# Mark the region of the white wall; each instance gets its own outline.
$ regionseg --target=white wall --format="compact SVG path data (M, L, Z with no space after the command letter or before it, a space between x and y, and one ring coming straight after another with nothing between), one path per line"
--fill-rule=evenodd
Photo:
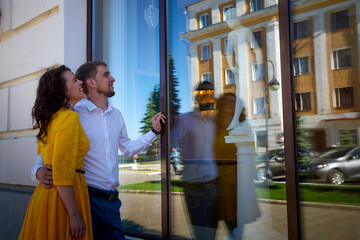
M0 0L0 7L2 14L0 21L0 150L0 184L25 185L34 185L30 178L30 169L36 158L36 141L35 136L37 132L32 130L31 109L34 103L39 78L44 69L57 65L65 64L74 71L86 60L86 0L67 1L63 0Z

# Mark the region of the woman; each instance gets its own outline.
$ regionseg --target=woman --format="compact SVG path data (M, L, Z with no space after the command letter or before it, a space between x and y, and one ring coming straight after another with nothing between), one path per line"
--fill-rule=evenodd
M85 133L80 123L78 114L72 110L77 102L81 100L84 96L81 81L77 79L70 69L64 66L58 68L49 70L40 77L35 104L32 110L32 116L35 123L34 128L39 128L39 132L37 136L38 144L38 154L42 154L45 165L52 165L54 187L50 188L45 188L41 183L36 187L29 204L19 239L71 239L75 238L86 239L93 239L89 198L86 183L82 169L84 157L88 150L90 145Z

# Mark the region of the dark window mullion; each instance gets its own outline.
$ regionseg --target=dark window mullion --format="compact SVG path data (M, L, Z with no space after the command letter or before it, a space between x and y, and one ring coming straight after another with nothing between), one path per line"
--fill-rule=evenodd
M291 8L292 1L286 0L279 0L278 4L279 12L280 45L281 53L281 65L282 87L283 111L287 115L283 117L284 131L284 141L285 157L286 179L287 213L288 233L288 238L291 240L298 240L302 239L301 225L299 189L298 177L296 159L296 153L297 149L296 144L295 105L293 78L293 67L289 68L288 63L292 61L293 57L292 50L293 48L291 34L292 15Z
M162 239L170 239L171 230L170 229L170 164L168 160L169 154L169 134L170 126L168 121L170 120L169 114L168 103L168 80L167 82L168 74L168 61L167 52L168 48L167 39L167 19L166 15L167 9L167 0L159 0L159 48L160 54L159 58L160 64L160 111L164 113L167 118L167 123L163 126L166 131L162 131L161 136L161 204Z

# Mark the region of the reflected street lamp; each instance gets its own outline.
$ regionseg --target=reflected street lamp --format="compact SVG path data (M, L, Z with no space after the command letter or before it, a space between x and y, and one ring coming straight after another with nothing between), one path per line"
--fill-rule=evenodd
M265 126L267 139L266 146L266 152L265 171L265 180L267 184L271 183L272 181L271 177L269 174L269 166L268 147L268 131L269 133L268 122L269 114L268 109L266 109ZM275 68L273 62L270 60L267 61L270 62L272 66L273 76L272 74L272 78L269 82L267 78L266 81L266 88L268 87L269 87L269 89L273 91L277 91L279 89L280 85L280 84L276 78L275 77ZM270 107L267 104L266 103L266 108ZM269 94L265 94L267 95L267 97L271 97L270 96ZM265 88L265 93L268 91L266 89Z
M271 80L270 80L268 84L270 89L274 91L277 91L280 85L278 81L275 77L275 68L273 62L270 60L267 61L270 62L272 66L273 71L273 75Z

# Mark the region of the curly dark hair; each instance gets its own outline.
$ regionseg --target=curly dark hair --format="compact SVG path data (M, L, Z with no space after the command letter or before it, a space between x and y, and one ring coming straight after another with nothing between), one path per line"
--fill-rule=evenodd
M40 78L39 83L37 90L37 96L34 105L32 109L33 129L39 128L39 132L37 135L37 140L44 144L46 143L45 138L47 135L47 128L52 119L53 114L55 114L61 107L69 108L69 99L66 94L67 90L66 84L66 80L63 74L67 71L72 71L67 67L63 65L59 67L54 69L50 69L45 72Z

